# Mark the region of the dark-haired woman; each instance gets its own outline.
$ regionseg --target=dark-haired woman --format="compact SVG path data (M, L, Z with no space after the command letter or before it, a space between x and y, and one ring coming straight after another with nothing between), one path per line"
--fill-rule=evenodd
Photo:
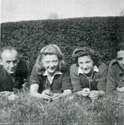
M105 94L106 83L107 75L107 68L106 64L99 62L99 53L92 49L88 47L79 47L75 49L72 55L75 61L75 64L72 65L70 71L71 82L73 86L73 91L80 95L87 96L91 98L92 99L96 99L100 96L106 95Z
M30 90L30 94L35 97L40 98L51 99L55 99L63 96L70 95L71 93L72 86L71 83L68 68L66 64L65 65L63 54L58 46L54 44L50 44L42 48L37 59L32 71L30 78L30 85L31 83Z

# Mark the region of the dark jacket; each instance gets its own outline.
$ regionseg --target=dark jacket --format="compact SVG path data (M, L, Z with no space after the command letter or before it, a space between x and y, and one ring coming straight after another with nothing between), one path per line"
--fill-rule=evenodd
M46 71L44 71L40 74L38 74L36 69L36 65L35 64L32 70L32 72L30 78L30 84L38 84L39 86L38 92L41 93L42 93L42 91L46 89L50 89L53 93L60 93L64 91L62 90L68 89L72 89L72 88L69 72L68 67L64 68L61 69L64 69L60 71L59 69L59 71L63 74L59 74L55 75L53 80L52 84L50 84L48 79L47 76L45 76L42 74Z
M11 77L6 71L2 65L0 65L0 92L3 91L13 91L13 88L21 89L22 87L23 82L24 84L24 78L25 80L28 76L30 72L30 67L29 69L30 65L29 67L29 62L21 59L19 63L18 64L17 69L14 76L15 78L15 82L13 82Z
M123 87L124 85L124 71L119 65L116 59L114 59L110 62L109 67L107 79L107 83L106 87L107 93L110 93L116 90L118 86L119 87Z
M97 67L99 71L98 72L94 71L92 78L88 79L85 74L78 74L78 69L79 67L75 64L72 65L70 69L70 72L71 82L73 86L73 91L75 92L80 91L84 88L90 88L90 90L97 90L101 91L99 90L105 91L106 87L106 83L107 77L108 68L106 64L102 63L100 63Z

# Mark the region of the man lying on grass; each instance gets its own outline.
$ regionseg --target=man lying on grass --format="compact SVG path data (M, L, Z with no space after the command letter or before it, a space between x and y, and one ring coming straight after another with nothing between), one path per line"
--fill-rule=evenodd
M86 46L82 47L77 47L74 51L72 55L73 58L75 62L76 63L72 65L70 71L71 82L73 86L73 91L78 94L80 95L87 96L92 99L96 99L100 96L103 96L105 93L106 84L107 74L107 68L106 64L99 62L99 54L94 50L88 47L84 47Z
M30 90L30 94L35 97L39 98L43 98L49 100L53 100L63 96L70 95L71 93L72 86L70 80L69 71L67 65L64 61L64 59L63 54L58 46L54 44L49 44L41 49L38 57L32 71L30 78L30 85L31 83Z
M107 81L107 93L109 94L116 91L116 90L122 92L124 92L124 42L120 44L118 49L117 50L117 59L114 59L110 62L109 67Z
M7 99L13 100L18 97L17 96L15 93L15 90L21 89L29 75L30 71L30 67L29 62L22 59L20 57L17 51L14 47L9 46L1 48L0 53L0 96L6 96L9 98Z

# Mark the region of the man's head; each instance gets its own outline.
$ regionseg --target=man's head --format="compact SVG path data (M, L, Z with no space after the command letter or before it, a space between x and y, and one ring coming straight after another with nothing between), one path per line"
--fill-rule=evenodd
M17 66L19 62L19 56L17 51L14 47L8 46L7 47L3 47L0 52L0 62L2 66L3 64L4 69L10 74L14 74L16 72Z
M122 43L119 45L119 49L117 51L117 57L118 63L123 70L124 70L124 43Z

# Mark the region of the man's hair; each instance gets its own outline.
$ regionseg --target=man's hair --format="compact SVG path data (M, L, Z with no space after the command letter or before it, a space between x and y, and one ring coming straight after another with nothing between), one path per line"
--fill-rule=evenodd
M18 53L17 49L15 47L9 46L4 46L6 47L2 47L0 50L0 59L2 59L2 57L1 56L4 51L8 50L12 51L10 50L14 50Z
M118 52L122 50L123 52L124 50L124 42L123 42L118 45L120 46L118 46L116 51Z

